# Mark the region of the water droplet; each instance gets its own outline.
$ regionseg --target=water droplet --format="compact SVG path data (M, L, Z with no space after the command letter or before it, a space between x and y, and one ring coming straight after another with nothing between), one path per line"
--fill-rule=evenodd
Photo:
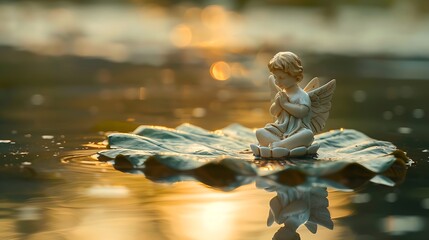
M206 116L206 112L207 112L205 108L200 108L201 107L197 108L194 108L192 112L192 116L197 118L201 118L205 116Z
M412 129L408 127L399 127L398 130L399 133L404 134L410 134L412 131Z
M11 152L11 155L26 155L30 153L28 152L23 152L17 151L15 152Z
M381 227L383 231L391 235L402 235L407 233L405 232L418 232L424 229L424 220L422 217L418 216L387 216L381 220Z
M413 112L413 117L417 119L419 119L423 118L425 114L423 109L414 109Z
M42 139L49 140L54 138L54 136L50 135L42 135Z

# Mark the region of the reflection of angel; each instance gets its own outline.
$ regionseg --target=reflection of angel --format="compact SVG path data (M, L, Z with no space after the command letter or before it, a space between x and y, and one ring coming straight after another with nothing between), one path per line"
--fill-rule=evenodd
M329 229L333 229L333 223L331 219L330 214L327 208L329 204L327 197L328 194L326 188L319 187L307 188L303 189L296 187L292 188L288 188L277 191L277 195L270 202L270 210L267 225L270 226L275 222L278 224L285 224L274 235L273 239L284 239L291 240L300 239L300 235L296 232L299 226L303 224L313 233L317 233L317 226L321 225Z
M303 78L303 69L300 58L292 52L279 52L269 61L268 68L272 74L269 78L270 87L271 87L272 104L270 108L270 113L275 117L276 121L268 124L263 128L257 129L256 134L259 146L251 145L252 150L256 156L260 156L265 157L263 149L268 149L265 147L288 149L287 152L273 153L266 157L280 157L280 155L287 156L289 149L295 149L299 147L306 149L313 143L314 135L322 130L328 117L331 106L330 102L336 85L335 79L320 87L319 78L314 78L303 90L297 85ZM306 150L303 155L307 154Z

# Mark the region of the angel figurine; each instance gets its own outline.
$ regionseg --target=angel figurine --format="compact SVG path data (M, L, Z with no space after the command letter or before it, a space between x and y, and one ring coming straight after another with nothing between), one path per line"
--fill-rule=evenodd
M331 107L331 100L336 84L335 78L321 87L318 77L313 78L303 90L298 84L303 78L303 69L300 58L295 54L291 52L279 52L269 61L268 66L271 73L268 80L270 85L271 93L271 101L270 114L276 119L274 123L269 123L263 128L256 129L256 135L259 145L253 144L250 145L253 153L256 157L269 158L277 158L292 157L316 154L319 147L318 143L313 143L315 134L321 132L329 115Z

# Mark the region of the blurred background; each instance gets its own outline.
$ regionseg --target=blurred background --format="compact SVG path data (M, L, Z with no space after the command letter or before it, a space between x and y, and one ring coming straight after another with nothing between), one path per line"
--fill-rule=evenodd
M299 54L304 63L305 82L317 75L323 80L335 78L339 81L332 117L332 127L358 127L366 123L352 124L356 117L362 115L384 121L409 120L418 123L428 119L426 103L414 100L425 95L423 89L415 86L426 80L429 72L429 2L420 0L405 1L395 0L361 1L271 0L258 1L246 0L224 1L139 1L112 0L108 1L0 1L0 84L1 92L0 129L4 132L20 129L27 131L66 131L131 130L138 124L156 124L174 127L186 121L210 129L221 128L235 121L250 127L258 127L271 120L268 111L267 62L276 52L288 50ZM393 126L397 132L409 132L411 127L403 124ZM372 101L381 96L389 104L381 107Z
M45 239L42 231L69 228L80 239L90 239L112 227L109 232L130 240L115 220L129 225L130 233L141 227L141 217L130 213L137 209L149 211L147 222L152 222L152 207L143 207L142 200L158 204L160 192L165 192L175 207L176 194L202 191L194 186L180 190L151 185L147 181L113 173L98 166L87 166L88 160L82 160L77 170L65 164L57 166L64 154L77 155L79 150L84 150L105 139L105 133L112 131L128 132L142 124L175 127L186 122L211 130L220 129L232 123L238 123L251 128L260 127L273 120L269 114L268 70L266 66L270 58L279 51L293 51L302 58L304 69L304 84L317 75L325 82L333 78L338 80L331 113L326 129L354 128L374 138L389 141L406 151L418 166L410 169L406 181L400 189L371 188L362 193L366 200L354 205L341 199L331 205L345 204L347 214L331 209L332 216L349 217L338 221L340 229L332 239L426 239L428 226L429 194L427 175L429 151L429 109L427 92L429 88L429 0L246 0L194 1L152 0L6 1L0 0L0 219L0 234L11 239ZM112 211L116 213L108 225L87 225L95 219L110 219L111 205L98 206L87 192L99 183L120 185L119 193L125 196ZM236 223L250 232L247 236L255 237L253 230L263 228L268 203L253 192L245 197L237 199L251 199L249 210L260 205L259 225ZM29 164L45 172L49 181L24 181L20 171L22 164ZM172 220L162 215L162 220L153 225L154 232L164 228L166 219ZM135 201L122 212L124 199ZM39 212L52 211L48 222ZM70 180L65 186L50 179ZM245 222L255 216L242 215ZM260 239L271 238L273 230L268 234ZM63 236L48 239L70 239ZM221 223L220 229L231 227ZM74 222L83 222L77 228Z

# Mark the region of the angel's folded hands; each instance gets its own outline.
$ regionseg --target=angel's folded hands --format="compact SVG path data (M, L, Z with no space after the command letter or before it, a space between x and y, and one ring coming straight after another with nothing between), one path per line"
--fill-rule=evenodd
M289 102L285 102L281 104L281 107L290 114L297 118L302 118L306 117L309 113L310 112L310 108L307 106L300 104L294 104Z

